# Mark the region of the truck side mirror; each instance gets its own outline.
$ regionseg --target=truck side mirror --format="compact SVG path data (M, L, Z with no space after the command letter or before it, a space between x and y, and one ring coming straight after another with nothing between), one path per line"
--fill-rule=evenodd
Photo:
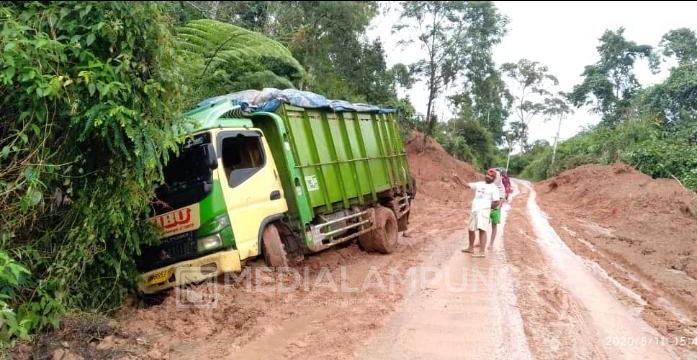
M207 143L205 148L207 163L208 167L211 169L215 169L219 166L218 165L216 154L212 143Z

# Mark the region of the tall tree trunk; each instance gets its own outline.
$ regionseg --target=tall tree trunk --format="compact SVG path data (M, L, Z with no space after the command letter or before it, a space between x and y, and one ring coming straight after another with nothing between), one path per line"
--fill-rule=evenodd
M433 94L433 90L429 90L429 98L427 106L427 126L422 145L421 152L424 152L426 147L427 139L432 133L435 122L432 115Z
M422 145L421 152L424 152L426 147L427 139L431 134L435 125L435 120L432 113L433 111L433 102L436 96L437 85L435 84L436 78L436 66L433 51L430 56L430 73L428 85L429 85L429 95L427 109L427 128L424 137Z
M208 18L213 20L217 20L217 18L220 6L220 1L212 1L211 4L208 14Z
M558 127L554 141L553 150L550 167L547 176L551 176L553 174L554 168L555 159L558 142L563 115L560 115L558 125Z

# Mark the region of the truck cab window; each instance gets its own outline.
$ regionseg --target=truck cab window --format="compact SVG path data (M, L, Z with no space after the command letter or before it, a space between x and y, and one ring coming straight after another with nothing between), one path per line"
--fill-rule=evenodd
M259 136L244 136L239 135L225 138L222 140L222 158L224 171L228 179L228 183L230 187L235 187L247 180L264 166L264 156Z

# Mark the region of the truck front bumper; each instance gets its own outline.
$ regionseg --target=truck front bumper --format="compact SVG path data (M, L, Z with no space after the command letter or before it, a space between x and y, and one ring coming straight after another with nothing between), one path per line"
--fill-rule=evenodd
M202 281L207 279L216 277L221 274L228 272L241 272L241 266L239 252L231 249L218 252L198 258L177 263L141 274L138 279L138 289L145 294L151 294L174 287Z

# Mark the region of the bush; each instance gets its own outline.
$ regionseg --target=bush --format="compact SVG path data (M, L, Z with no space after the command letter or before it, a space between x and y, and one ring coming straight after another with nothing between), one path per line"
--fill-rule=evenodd
M445 124L439 123L434 130L434 137L443 147L449 154L456 158L470 163L476 167L482 169L493 166L498 158L492 135L488 130L478 122L472 120L454 119Z
M511 172L515 173L516 166L523 162L525 167L521 175L537 181L578 166L591 163L610 164L621 161L653 177L671 178L676 177L687 187L697 191L697 148L692 137L697 133L695 125L688 122L678 125L666 125L655 116L648 113L622 123L614 129L602 127L586 131L562 143L558 147L554 169L546 169L551 162L551 151L540 152L532 158L526 157L512 159Z
M65 310L74 309L108 311L118 306L131 287L135 273L132 257L141 242L151 242L155 237L154 229L145 220L153 182L161 179L161 168L169 150L175 149L179 136L177 115L187 91L181 76L169 23L158 3L132 2L44 2L4 3L0 7L0 49L4 49L0 57L0 186L0 274L3 278L0 319L0 338L5 340L56 324Z
M520 176L523 178L537 180L547 178L552 171L550 167L551 163L551 150L547 149L545 151L539 154L531 160L524 169Z

